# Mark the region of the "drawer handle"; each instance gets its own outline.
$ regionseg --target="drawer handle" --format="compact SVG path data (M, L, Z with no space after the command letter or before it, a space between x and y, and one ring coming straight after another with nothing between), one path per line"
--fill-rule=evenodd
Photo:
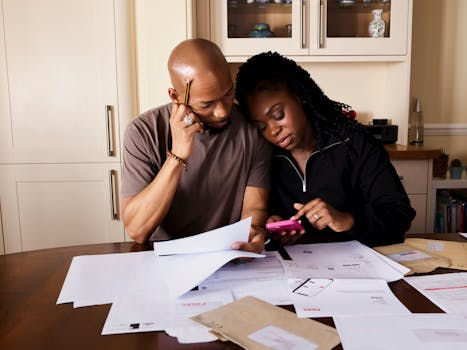
M106 105L106 122L107 150L107 154L110 158L111 157L115 156L114 133L114 109L112 105Z
M116 174L116 170L110 170L109 172L109 176L110 194L111 220L115 221L119 220L118 206L117 197L117 187Z

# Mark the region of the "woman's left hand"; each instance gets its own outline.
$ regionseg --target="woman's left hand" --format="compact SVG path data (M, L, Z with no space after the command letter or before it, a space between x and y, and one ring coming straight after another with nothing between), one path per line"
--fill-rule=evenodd
M321 230L327 227L331 228L333 231L338 232L349 231L354 225L354 217L349 213L339 211L320 198L316 198L306 204L298 203L294 203L294 208L297 209L297 213L291 218L297 220L304 216L305 216L314 227Z

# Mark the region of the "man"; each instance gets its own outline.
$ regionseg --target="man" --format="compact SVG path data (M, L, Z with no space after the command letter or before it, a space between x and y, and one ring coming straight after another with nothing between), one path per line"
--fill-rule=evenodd
M148 111L137 118L128 126L125 134L123 154L122 197L123 220L128 234L139 243L152 239L156 240L189 236L233 223L243 218L252 216L249 242L238 242L233 245L234 249L261 252L264 248L265 234L264 225L268 216L267 209L269 178L270 147L260 136L254 127L245 120L233 104L234 88L228 65L220 49L212 42L202 39L190 39L182 42L173 49L168 61L168 67L173 87L167 90L172 103Z

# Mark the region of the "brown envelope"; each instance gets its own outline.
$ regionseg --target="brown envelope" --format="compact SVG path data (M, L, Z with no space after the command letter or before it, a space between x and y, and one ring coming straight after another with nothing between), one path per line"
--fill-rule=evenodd
M393 258L395 260L400 264L412 270L407 274L409 275L415 273L425 273L430 272L439 267L448 267L452 264L449 258L435 255L422 248L413 246L407 243L407 238L404 243L375 247L373 249L386 256L391 258L391 255L398 255L398 259ZM405 254L407 254L407 260L399 260ZM416 259L412 258L418 256L422 256L422 258Z
M408 244L419 249L426 251L428 254L449 259L451 263L448 267L454 269L467 270L467 243L463 242L448 241L438 240L434 240L418 238L408 238L404 241Z
M244 348L250 350L262 350L271 349L270 344L275 341L290 348L296 344L303 344L303 348L307 348L306 344L312 343L320 350L331 349L340 343L337 331L333 328L313 320L304 318L297 318L295 314L291 312L263 301L254 297L248 296L218 308L193 317L192 319L212 329L214 335L220 335L220 338L226 338Z

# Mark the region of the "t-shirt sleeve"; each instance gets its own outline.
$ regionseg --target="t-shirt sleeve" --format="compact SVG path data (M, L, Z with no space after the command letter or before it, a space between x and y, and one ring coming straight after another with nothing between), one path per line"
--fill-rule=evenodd
M157 155L151 159L151 155L155 150L150 151L150 143L148 140L148 135L144 135L143 129L138 128L135 123L131 123L127 128L124 135L122 177L121 194L124 197L136 195L151 183L157 174L160 168L160 164L155 161Z
M249 175L247 182L247 186L265 188L270 189L270 163L271 159L272 147L263 137L259 135L255 128L254 133L254 138L252 143L253 151L252 162Z

